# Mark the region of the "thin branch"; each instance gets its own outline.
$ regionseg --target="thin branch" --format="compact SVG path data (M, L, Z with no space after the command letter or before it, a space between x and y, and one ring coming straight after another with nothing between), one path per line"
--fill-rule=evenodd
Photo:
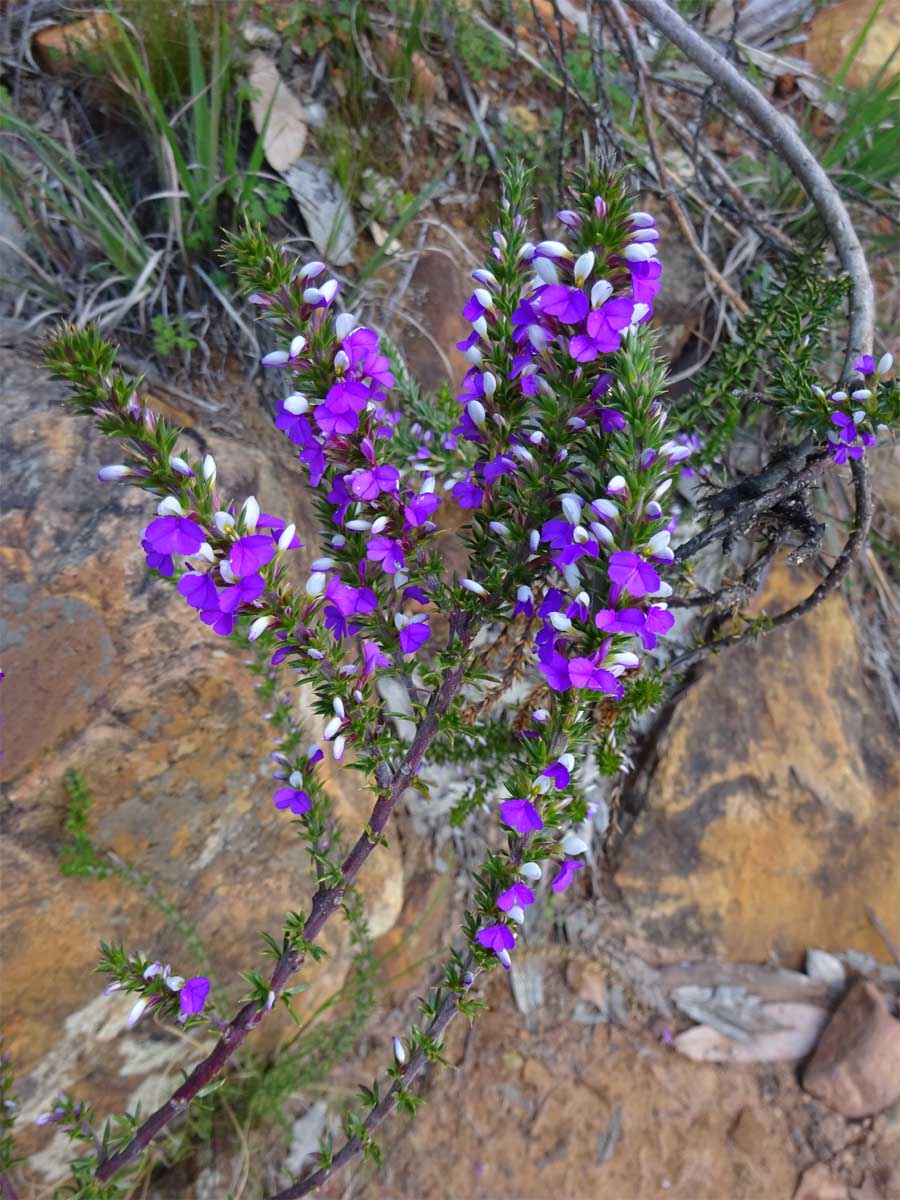
M871 523L873 508L871 488L866 468L861 460L850 460L854 483L855 507L854 526L843 549L825 578L809 596L787 611L775 617L764 632L768 632L785 626L803 617L816 608L840 586L863 547ZM738 633L703 643L667 664L666 671L674 674L684 672L712 653L731 648L760 634L760 630L751 628Z
M791 121L781 113L712 45L662 0L626 0L630 7L648 21L714 81L722 87L771 141L775 150L790 166L811 198L836 249L842 267L851 280L848 339L843 375L848 376L857 357L871 352L874 333L874 291L864 251L839 192L804 142Z
M460 88L493 167L499 173L502 168L494 143L475 98L463 65L455 47L454 31L444 6L440 4L439 11L442 30Z
M298 1182L270 1197L269 1200L298 1200L321 1187L348 1162L358 1155L363 1149L363 1144L358 1135L347 1141L334 1155L328 1167L317 1170ZM401 1094L408 1086L426 1067L428 1060L423 1050L418 1048L410 1058L403 1075L402 1083L395 1081L386 1095L371 1112L364 1123L365 1133L370 1134L381 1125L397 1106ZM427 1036L434 1040L439 1039L458 1011L458 996L451 992L445 999L427 1030Z
M343 884L333 887L320 887L314 895L309 917L304 925L304 939L313 942L342 902L345 893L379 841L398 799L414 779L427 749L438 731L440 718L446 713L462 683L468 663L465 653L474 634L463 617L458 620L461 662L445 671L441 682L432 694L426 713L401 763L388 779L371 812L368 824L342 865ZM122 1150L101 1162L96 1172L98 1181L106 1182L143 1151L150 1142L179 1115L184 1112L197 1094L219 1075L267 1011L251 1001L245 1005L232 1020L210 1054L198 1064L174 1094L142 1124L129 1144ZM290 950L280 957L268 986L277 999L304 961L304 955Z
M676 194L674 183L664 163L654 123L654 116L647 85L648 73L632 26L619 0L609 0L610 6L627 47L642 109L643 118L649 146L664 197L681 231L707 275L741 315L748 315L751 309L724 277L700 245L695 231Z

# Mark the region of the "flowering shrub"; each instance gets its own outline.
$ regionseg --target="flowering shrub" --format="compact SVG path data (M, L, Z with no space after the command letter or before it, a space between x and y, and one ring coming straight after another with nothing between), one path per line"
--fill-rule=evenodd
M598 735L657 699L655 650L673 627L673 494L696 442L690 430L670 431L664 399L665 377L649 324L663 269L654 217L635 209L621 175L592 171L572 190L571 207L559 212L560 240L529 241L525 175L511 169L489 254L463 312L472 329L459 346L471 364L453 407L424 403L374 331L340 308L340 289L321 262L296 264L252 229L230 240L229 253L277 347L262 362L287 378L274 423L295 448L315 496L322 534L303 584L292 565L302 547L288 516L269 514L254 496L231 499L209 454L200 461L179 447L179 431L148 409L133 382L114 370L115 351L92 329L62 329L48 351L53 373L71 385L71 406L121 445L121 461L100 471L100 479L140 487L157 501L141 539L149 568L171 582L213 636L247 638L293 685L308 684L321 725L312 746L291 726L274 755L272 801L308 846L317 888L308 914L289 913L280 938L265 936L276 966L268 977L250 970L247 1003L229 1020L209 1007L207 979L183 978L120 947L104 947L100 970L136 998L132 1021L152 1007L158 1019L219 1030L217 1045L162 1107L143 1122L128 1114L111 1124L73 1170L83 1196L103 1196L137 1166L150 1141L217 1079L251 1030L277 1002L290 1006L291 981L307 956L318 957L317 936L334 911L350 905L354 879L382 838L393 809L427 762L461 732L466 704L491 690L485 666L492 642L503 632L521 652L536 698L503 763L502 798L490 816L495 828L458 947L449 950L440 985L421 1004L425 1024L394 1040L388 1088L363 1088L363 1110L346 1116L344 1146L323 1145L318 1168L279 1194L281 1200L311 1192L357 1152L379 1157L372 1133L393 1107L416 1109L409 1084L429 1061L440 1061L443 1032L457 1011L473 1018L479 1006L471 991L479 975L514 960L519 929L543 886L562 893L582 871L591 827L578 777ZM794 398L791 413L839 464L873 442L879 424L897 417L897 385L884 379L892 363L864 357L855 365L862 379L834 392ZM327 754L365 773L375 800L369 820L351 849L343 851L318 768ZM466 512L467 574L459 578L444 571L442 514L453 506ZM382 676L395 676L407 691L416 732L404 742L377 687ZM82 1138L88 1118L63 1097L46 1116Z

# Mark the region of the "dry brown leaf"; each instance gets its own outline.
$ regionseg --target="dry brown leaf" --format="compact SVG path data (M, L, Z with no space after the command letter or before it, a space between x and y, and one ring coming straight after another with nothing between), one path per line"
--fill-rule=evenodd
M265 156L272 168L282 174L302 157L307 135L307 122L302 104L288 89L281 78L274 60L259 50L250 55L248 82L255 92L250 105L254 127L258 133L264 129L263 140Z

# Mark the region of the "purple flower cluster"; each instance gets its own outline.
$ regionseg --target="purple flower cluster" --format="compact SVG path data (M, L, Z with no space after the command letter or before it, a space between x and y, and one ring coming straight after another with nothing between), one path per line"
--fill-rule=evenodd
M862 376L861 385L849 391L843 389L832 392L827 397L821 389L815 389L816 397L828 406L830 428L827 439L829 452L836 465L842 465L853 459L861 459L866 449L877 444L877 425L875 415L877 408L876 391L878 380L891 369L894 360L890 354L884 354L876 365L873 355L861 355L854 364L854 370Z
M693 449L688 439L664 440L665 410L654 400L638 420L618 398L614 359L629 331L648 322L663 270L657 258L658 231L650 214L631 211L618 231L621 245L615 254L596 244L576 254L564 241L524 242L515 256L523 280L510 321L512 342L497 353L500 287L493 270L474 271L476 288L463 313L474 324L471 335L458 344L472 363L458 397L463 411L455 433L481 448L480 460L456 482L452 494L461 508L481 508L498 480L544 462L547 476L564 478L572 448L581 430L599 429L611 442L628 444L629 475L613 474L599 498L584 497L578 470L569 474L570 489L558 494L559 512L530 533L531 561L540 580L540 567L554 567L566 589L553 585L541 595L539 583L519 587L513 613L544 618L534 646L540 669L552 690L582 689L622 697L621 674L640 665L636 654L622 651L620 635L637 637L646 651L675 624L664 603L671 590L658 573L672 558L668 520L660 504ZM498 449L497 426L511 423L509 399L531 398L536 404L567 389L580 397L567 422L568 444L549 438L532 406ZM575 212L558 213L562 225L578 236L585 220ZM484 364L498 360L504 349L511 368L503 380ZM502 264L508 240L496 231L492 255ZM596 196L592 213L602 221L608 205ZM592 612L592 597L603 600L603 606Z

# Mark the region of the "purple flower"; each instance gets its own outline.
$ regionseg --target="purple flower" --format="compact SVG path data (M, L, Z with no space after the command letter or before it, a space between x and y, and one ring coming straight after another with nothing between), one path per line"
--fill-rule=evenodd
M657 637L665 635L675 624L675 618L666 608L659 606L653 606L647 611L645 623L640 635L645 649L650 650L654 649L657 643Z
M874 373L876 368L874 357L871 355L862 355L853 363L853 369L864 376L870 375Z
M144 532L144 537L150 544L153 550L162 555L191 555L197 552L205 539L202 528L189 517L169 515L153 520Z
M662 265L656 258L648 261L628 263L628 267L631 273L632 283L632 294L635 302L651 305L661 286L660 278L662 273Z
M578 324L588 314L589 304L587 297L580 289L570 288L563 285L550 285L543 289L540 296L540 304L543 312L558 319L565 324Z
M156 551L147 539L143 538L141 544L145 552L147 565L150 569L157 570L164 578L172 578L174 574L174 563L171 555Z
M497 954L504 966L508 968L508 951L515 947L515 937L513 933L506 925L498 923L479 931L476 935L475 941L483 947L492 951ZM504 962L504 953L507 960Z
M539 661L539 667L544 676L549 687L555 691L566 691L571 685L568 660L561 654L552 650L548 653L542 655Z
M391 575L404 566L405 562L402 543L387 537L378 536L371 539L367 547L366 558L372 562L380 563L385 573Z
M525 884L517 882L497 897L497 906L501 911L508 912L517 905L523 908L533 904L535 900L533 893Z
M661 582L656 570L635 553L628 551L620 551L610 555L608 566L609 577L615 586L615 597L611 596L612 600L625 591L636 599L659 590Z
M543 776L553 780L558 790L562 790L569 786L570 780L570 772L562 762L558 761L548 766L542 773Z
M843 412L838 411L831 414L831 422L838 427L840 440L848 445L854 442L858 435L857 428L852 418Z
M601 426L604 433L613 433L625 428L627 423L624 415L617 410L609 408L602 408L599 413Z
M583 869L584 865L582 862L567 859L562 862L558 872L551 883L551 887L555 892L559 893L565 890L571 883L577 870Z
M233 544L229 558L230 565L235 575L239 577L254 574L261 567L271 561L275 554L276 546L270 534L253 534L241 537Z
M471 473L467 471L464 479L456 483L452 490L452 494L459 507L465 509L474 509L481 506L484 496L484 490L471 480Z
M505 802L500 807L502 821L522 835L542 829L543 822L537 810L531 802L526 799L515 798Z
M377 643L369 641L363 641L363 652L364 656L363 675L368 676L377 668L390 666L390 660L383 652Z
M219 608L200 612L201 621L210 626L214 632L220 636L229 636L233 631L237 621L237 616L233 613L222 612Z
M179 1002L183 1016L194 1015L202 1011L210 990L210 981L205 977L199 976L188 979L180 990L179 995Z
M185 573L178 582L177 589L191 607L201 610L216 610L219 606L219 594L208 573Z
M414 618L399 631L399 644L404 654L414 653L431 637L431 631L427 618L419 619Z
M592 657L575 657L569 663L569 676L572 687L576 688L602 692L620 700L624 692L624 688L613 674L597 665L597 660L600 656L596 655Z
M442 501L433 492L425 492L414 496L407 500L403 510L405 520L410 527L417 527L425 524Z
M300 816L306 813L311 805L311 800L308 794L303 790L290 787L282 787L277 790L273 797L273 804L280 810L288 810L294 815Z
M257 599L265 591L266 585L264 578L258 574L252 574L239 579L234 585L224 588L219 594L219 607L223 613L234 613L241 605L250 604Z
M355 497L362 500L370 501L374 500L382 493L392 493L396 491L399 483L399 471L391 465L381 465L366 469L354 471L350 477L350 489Z
M593 310L588 314L586 324L586 334L577 335L569 341L569 353L577 362L590 362L597 358L599 354L616 352L621 344L621 330L630 324L634 310L633 301L621 297L609 300L598 309Z

